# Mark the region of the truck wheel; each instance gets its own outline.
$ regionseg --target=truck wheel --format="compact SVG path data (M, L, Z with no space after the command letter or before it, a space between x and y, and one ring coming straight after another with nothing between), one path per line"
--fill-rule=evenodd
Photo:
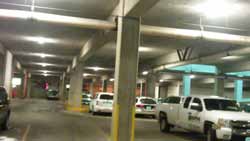
M170 132L170 125L169 125L166 117L161 117L160 120L160 128L161 132L167 133Z
M211 126L207 131L207 141L218 141L216 135L216 131L214 129L213 130Z

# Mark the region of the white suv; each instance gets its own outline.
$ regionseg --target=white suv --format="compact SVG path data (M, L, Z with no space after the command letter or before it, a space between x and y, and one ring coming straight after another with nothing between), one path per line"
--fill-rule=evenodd
M136 100L136 105L135 103L136 109L136 114L139 115L148 115L153 117L154 118L155 118L155 114L156 106L157 102L155 101L156 100L150 97L137 97Z
M90 110L93 114L94 115L98 113L112 113L113 107L113 100L114 94L112 93L99 92L101 93L97 93L94 99L91 101L90 106Z

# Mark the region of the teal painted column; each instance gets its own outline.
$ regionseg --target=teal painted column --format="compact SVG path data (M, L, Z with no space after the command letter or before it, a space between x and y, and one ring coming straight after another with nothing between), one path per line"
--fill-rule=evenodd
M183 77L183 96L190 96L191 88L191 79L190 75L186 74L184 74Z
M235 80L234 85L235 89L234 87L234 97L237 102L240 102L242 100L243 96L243 80Z

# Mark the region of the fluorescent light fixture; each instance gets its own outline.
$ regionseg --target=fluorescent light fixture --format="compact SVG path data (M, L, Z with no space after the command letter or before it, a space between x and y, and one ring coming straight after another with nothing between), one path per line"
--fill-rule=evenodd
M46 54L42 53L41 52L40 57L43 58L47 57Z
M198 12L203 14L205 16L209 18L215 18L226 17L235 13L237 13L238 14L242 7L241 6L241 5L235 2L236 3L233 3L228 0L206 0L205 2L194 6L193 9Z
M114 80L114 78L110 78L109 81L113 82Z
M66 87L68 90L70 88L70 84L67 84Z
M159 82L163 82L166 81L162 79L160 80L159 81Z
M98 71L102 69L103 68L98 67L94 67L92 68L94 71Z
M83 75L84 77L89 76L92 74L84 73Z
M44 74L47 74L49 72L47 71L43 71Z
M146 47L141 46L140 48L139 46L139 52L149 52L153 50L152 48Z
M221 58L224 60L236 60L241 58L241 56L226 56Z
M46 67L48 65L44 63L40 65L43 67Z
M43 37L25 37L26 40L34 42L38 42L36 43L43 45L41 44L50 43L56 43L58 42L54 39Z
M46 73L42 74L46 77L49 75Z
M190 78L193 79L195 78L195 75L190 75Z
M142 75L148 75L149 72L148 71L144 71L143 70Z

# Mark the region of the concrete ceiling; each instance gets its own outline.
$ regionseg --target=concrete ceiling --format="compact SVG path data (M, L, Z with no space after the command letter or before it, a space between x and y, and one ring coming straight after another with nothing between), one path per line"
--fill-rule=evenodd
M19 21L6 19L0 21L0 42L13 53L22 66L32 71L46 70L57 71L61 72L66 71L68 65L72 64L73 57L79 55L81 48L86 42L97 30L92 30L66 26L41 23L34 21ZM149 62L167 54L174 52L178 49L192 47L193 49L190 59L206 56L220 52L241 48L247 46L210 42L199 39L195 40L185 40L163 37L141 36L140 61L140 67L144 68L144 66L155 67L154 65L149 64ZM142 17L142 24L158 26L179 28L200 30L200 13L192 11L192 6L205 0L160 0L157 4ZM79 17L99 19L106 19L117 5L118 0L76 0L72 1L64 0L35 0L35 11L40 12ZM231 16L226 18L210 19L202 16L202 23L204 26L204 30L218 32L249 36L250 32L250 21L245 19L250 19L250 11L245 9L250 9L250 3L245 0L231 0L243 5L242 9L243 13L237 13L237 16ZM87 61L87 66L97 66L113 68L115 60L115 38L114 41L108 43ZM31 9L32 0L0 0L0 9L10 9L30 11ZM30 37L46 37L54 42L42 45L30 40ZM215 60L213 64L224 64L221 60ZM41 53L49 55L44 58L40 57ZM40 63L52 64L44 67ZM246 58L237 61L247 60ZM236 62L227 62L229 64Z

